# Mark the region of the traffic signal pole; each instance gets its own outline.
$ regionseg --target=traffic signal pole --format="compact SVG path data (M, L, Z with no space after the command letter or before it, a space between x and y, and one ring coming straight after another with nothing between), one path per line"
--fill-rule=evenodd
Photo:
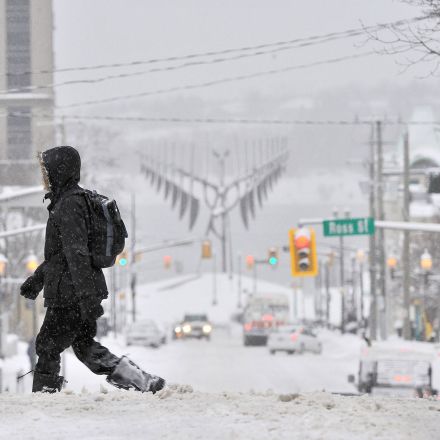
M377 303L376 280L376 238L375 234L369 235L369 257L370 279L370 317L369 321L370 335L371 340L377 340ZM373 138L374 134L374 126L372 126L372 130L370 146L369 175L369 194L369 216L372 218L376 218L376 182L375 173L376 169L375 162L375 151Z
M387 339L387 313L388 301L386 289L386 270L385 233L384 229L380 229L378 233L379 261L380 296L381 300L379 305L380 329L381 339ZM385 217L384 206L384 192L383 169L383 153L382 130L382 122L377 120L376 125L377 153L377 171L376 175L377 183L376 187L377 195L377 204L378 208L377 217L378 221L384 221Z
M325 286L326 308L326 315L325 319L327 328L330 328L330 304L331 300L330 295L330 265L329 261L326 261L324 266L325 274Z
M341 301L341 333L344 334L345 332L345 282L344 263L345 265L344 258L344 245L343 238L342 235L339 239L339 244L340 250L339 248L340 266L340 279Z
M130 285L132 301L132 322L136 322L136 278L135 265L136 255L135 251L136 241L136 202L135 195L133 192L131 195L131 227L130 260Z
M344 249L344 243L343 236L339 236L339 243L340 277L340 285L341 307L341 322L340 327L342 335L345 333L345 329L346 309L345 304L346 300L345 283L345 272ZM338 210L334 210L334 217L338 219ZM345 215L347 218L351 215L347 209Z
M242 254L238 252L237 257L237 269L238 273L237 282L237 288L238 292L237 301L237 308L241 310L242 304Z
M410 307L410 231L406 229L403 233L403 253L402 257L403 275L403 303L404 309L403 330L403 338L407 340L411 340L411 331L409 315ZM404 222L409 222L410 191L409 190L410 177L409 173L410 169L409 154L409 134L407 131L404 136L404 162L403 183L404 189L403 218ZM440 303L439 305L439 324L440 322Z

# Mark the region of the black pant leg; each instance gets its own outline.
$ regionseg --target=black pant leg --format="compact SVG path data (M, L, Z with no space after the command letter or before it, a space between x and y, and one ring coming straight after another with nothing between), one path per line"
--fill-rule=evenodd
M36 339L36 352L38 356L38 360L35 369L36 372L53 375L58 375L60 370L60 354L72 344L78 334L80 326L80 315L78 306L61 308L50 307L47 309L45 317L39 333Z
M113 354L105 347L93 339L96 335L97 327L96 322L82 322L79 332L72 344L72 347L77 358L89 368L94 373L100 375L106 375L110 374L118 363L120 358Z

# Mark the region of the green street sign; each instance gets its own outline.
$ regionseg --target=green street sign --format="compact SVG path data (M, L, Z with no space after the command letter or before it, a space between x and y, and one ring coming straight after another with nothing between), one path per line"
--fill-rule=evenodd
M371 235L375 233L375 223L373 218L370 217L366 218L353 218L341 219L323 220L323 226L324 236L328 237L339 236Z

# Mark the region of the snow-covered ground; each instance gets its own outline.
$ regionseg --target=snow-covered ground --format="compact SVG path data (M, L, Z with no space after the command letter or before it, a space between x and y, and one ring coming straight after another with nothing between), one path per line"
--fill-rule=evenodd
M379 440L432 440L438 438L438 427L440 420L440 402L418 399L404 400L400 399L361 397L343 397L320 392L307 394L279 394L269 391L262 393L211 393L193 392L190 386L174 386L155 395L116 391L109 392L103 388L101 392L74 394L64 392L58 395L0 395L0 439L16 438L22 440L43 438L47 440L58 439L160 439L274 439Z
M391 439L432 440L437 438L440 415L440 401L370 397L349 397L331 393L355 393L355 388L347 382L347 375L357 371L360 352L365 343L354 335L321 330L318 335L323 345L323 354L271 355L266 347L244 347L242 339L241 326L230 321L231 315L237 312L236 278L233 282L226 276L217 276L217 305L212 305L214 276L205 274L200 277L187 277L140 286L138 290L138 318L153 318L167 329L186 312L206 312L213 321L215 330L210 341L190 340L170 341L159 349L125 345L124 334L110 335L100 341L118 355L126 354L146 370L164 376L169 387L155 395L118 391L106 383L104 377L94 375L76 359L71 351L66 352L63 371L68 381L65 391L56 395L30 395L31 375L26 376L17 386L15 378L18 370L27 371L28 363L25 344L20 344L18 355L3 361L5 386L10 390L0 395L0 440L15 437L21 439L45 438L49 440L73 438L114 439L124 438L137 439L298 439ZM298 295L298 317L313 317L313 295L261 281L257 291L283 293L291 297ZM253 280L243 277L243 289L251 292ZM332 295L336 316L339 309L336 290Z

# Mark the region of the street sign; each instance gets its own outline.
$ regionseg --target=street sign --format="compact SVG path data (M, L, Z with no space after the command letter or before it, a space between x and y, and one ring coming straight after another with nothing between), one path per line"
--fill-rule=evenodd
M373 235L375 231L375 223L373 218L370 217L366 218L352 218L340 219L324 220L322 224L323 224L323 228L324 236L328 237L337 236Z

